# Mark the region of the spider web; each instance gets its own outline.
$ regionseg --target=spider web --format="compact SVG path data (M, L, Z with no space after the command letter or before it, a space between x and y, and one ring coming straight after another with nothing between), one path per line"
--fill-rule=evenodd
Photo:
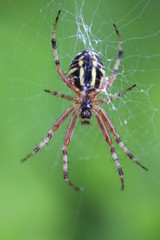
M35 135L34 143L36 144L46 135L47 129L69 105L69 103L47 96L43 93L43 89L59 90L68 94L72 94L60 79L55 69L53 55L50 41L53 29L55 18L59 9L62 10L58 24L56 36L60 62L63 70L68 74L68 66L75 55L80 51L84 49L91 49L98 53L106 67L106 76L111 75L118 51L118 42L113 23L116 23L120 33L124 54L118 72L117 78L115 82L108 92L114 94L122 91L134 84L138 85L134 89L122 98L104 107L110 118L113 122L124 143L127 143L131 148L131 152L137 153L137 158L143 161L148 154L153 151L153 146L158 149L157 141L158 135L155 122L155 117L159 108L153 102L151 98L157 85L156 80L160 70L159 64L160 56L160 49L159 44L160 32L159 27L151 23L144 29L144 22L148 13L155 6L149 1L140 0L136 3L128 5L128 9L116 15L111 14L113 6L106 3L102 0L100 0L91 6L89 2L81 1L74 1L70 7L70 1L64 1L60 3L56 1L41 1L41 3L34 1L34 11L23 21L17 34L14 40L14 48L13 55L7 57L12 60L12 71L11 76L4 78L11 85L11 89L9 102L10 118L9 122L21 121L27 116L26 129L21 124L22 131L16 131L15 138L23 139L25 137ZM91 125L88 129L82 127L77 123L72 142L74 147L69 147L70 155L79 160L96 160L103 148L106 150L106 144L101 137L101 134L94 119ZM63 145L64 134L67 124L64 124L63 130L51 141L57 144L60 140ZM10 5L15 13L17 13L17 20L20 21L21 17L17 6L14 1L10 1ZM56 158L55 165L61 163L61 146L59 145ZM28 39L28 45L22 41L27 34L32 34L33 39ZM50 143L46 151L50 151L54 143ZM96 151L93 157L91 153L96 145ZM18 102L18 111L13 113L15 107ZM101 143L97 146L97 139L101 138ZM43 65L43 71L40 72L39 65ZM20 74L17 76L17 68L20 68ZM28 120L32 120L28 116L35 119L29 124ZM56 101L58 107L52 108ZM84 144L86 140L90 144ZM138 23L141 27L137 28ZM92 135L92 141L89 140ZM35 129L38 133L34 133Z
M6 129L8 125L15 125L15 128L7 140L12 141L26 142L21 151L22 157L40 142L46 134L49 128L70 104L62 100L43 93L43 89L49 89L73 95L60 79L56 71L53 54L50 41L52 36L53 26L58 10L62 9L57 28L56 38L59 57L62 68L67 75L70 62L80 50L90 49L99 54L106 68L106 76L111 75L118 52L118 42L113 23L117 25L122 43L124 54L118 72L117 79L107 93L101 96L105 98L107 94L116 94L135 84L137 85L132 91L114 102L103 106L123 141L140 162L145 165L150 163L145 161L160 148L158 121L159 107L157 102L160 66L160 31L158 23L158 12L149 22L148 17L150 11L157 11L154 2L144 0L127 3L123 9L124 2L118 1L107 2L103 0L90 3L90 1L33 1L26 4L26 16L18 10L21 6L14 1L10 0L8 4L16 18L19 27L14 31L13 48L10 52L2 49L2 56L8 60L11 67L10 72L4 71L1 78L9 87L7 95L2 91L1 103L9 110L2 117L3 123L2 128ZM75 183L78 177L78 184L86 186L90 180L91 165L96 165L101 155L103 168L106 163L106 158L112 160L110 153L96 122L94 118L90 126L83 126L77 121L76 126L69 149L68 159L71 164L69 168ZM67 124L67 120L53 137L50 144L40 154L41 158L47 157L53 161L48 163L48 167L52 163L52 168L50 172L50 179L61 172L62 162L62 147ZM77 211L75 215L75 224L73 228L73 237L82 202L82 194L77 203ZM121 160L125 154L118 148L115 143L117 154ZM120 163L127 166L126 159ZM110 168L115 167L113 162ZM59 175L58 182L63 174ZM13 32L8 33L9 38ZM116 5L118 10L114 11Z
M36 120L36 127L45 130L43 125L48 115L48 105L52 99L48 96L43 97L41 89L47 88L58 90L72 94L60 80L57 75L53 77L55 70L53 55L49 41L53 30L53 23L59 9L62 10L58 24L56 37L59 56L62 68L67 74L69 65L73 57L80 51L84 49L91 49L98 53L106 67L106 75L110 77L114 65L118 50L118 43L113 24L115 22L119 30L124 52L123 58L118 73L116 81L108 92L113 94L122 91L135 83L136 87L121 99L104 107L115 126L118 132L122 137L123 141L134 147L138 153L138 159L147 156L149 151L153 151L153 141L157 136L157 130L155 124L155 116L158 109L152 102L150 95L156 87L156 82L153 75L159 73L160 69L158 65L152 65L159 61L159 41L160 31L158 27L152 25L146 29L144 27L144 22L149 10L153 5L148 1L139 1L128 7L128 11L124 12L115 17L110 14L109 5L100 0L90 8L90 3L85 3L85 1L74 1L72 7L68 1L61 3L55 1L41 2L41 4L34 2L37 8L37 12L28 19L23 25L23 27L15 40L15 58L18 59L18 48L26 49L27 53L26 59L21 64L25 75L24 82L25 98L23 98L24 110L27 108L27 115L31 112L35 113L40 106L43 98L42 114L46 116L45 120ZM90 159L89 153L91 152L100 133L93 119L93 128L86 131L79 126L82 133L82 138L80 142L75 133L72 140L76 142L74 149L76 153L81 149L86 138L92 133L94 128L94 139L87 147L88 155L84 150L84 155L76 156L77 159ZM35 35L35 39L32 44L27 46L22 43L21 36L27 31L31 32ZM40 38L44 39L44 43L49 46L47 47L48 55L42 55L38 42ZM58 99L53 99L53 104L60 102L60 108L59 115L67 108L67 103ZM33 68L27 62L31 56L33 50L35 61ZM43 71L43 79L39 74L39 63L45 64ZM101 143L94 157L96 160L105 143ZM14 77L14 71L16 66L13 66L13 76L11 80L16 82L21 81L22 84L22 78L18 79ZM14 86L11 99L13 101L17 100L15 94L15 88ZM54 114L58 117L59 114L52 113L52 108L51 106L50 119L54 118ZM48 31L48 36L42 35L45 27ZM27 134L31 134L35 126L30 128ZM28 71L35 76L31 81ZM143 25L137 30L137 23ZM16 9L13 1L11 1L12 6ZM152 131L152 140L150 140L150 135ZM36 26L31 26L34 21ZM144 143L144 138L148 140ZM74 151L70 150L74 156ZM34 85L36 89L31 88ZM34 102L31 108L32 101ZM39 20L35 21L37 17ZM149 143L151 147L148 147Z

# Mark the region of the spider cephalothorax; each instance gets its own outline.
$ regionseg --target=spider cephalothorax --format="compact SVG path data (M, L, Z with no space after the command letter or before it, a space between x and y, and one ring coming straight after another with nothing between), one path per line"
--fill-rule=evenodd
M55 60L56 67L59 74L61 78L66 84L76 95L76 97L69 96L58 92L47 90L45 91L55 96L58 96L67 100L74 102L59 118L52 127L42 142L34 148L32 152L25 157L22 161L24 161L39 151L52 137L54 133L71 113L72 113L68 126L65 137L63 148L63 173L65 181L76 190L81 190L73 184L68 178L67 157L67 148L72 136L76 121L78 115L82 124L89 124L91 120L92 114L96 117L99 126L105 139L108 144L114 161L121 179L122 189L124 188L123 173L114 148L110 134L111 133L120 147L126 154L130 159L144 169L147 170L140 162L136 160L129 150L126 147L121 140L112 123L108 116L102 107L97 103L108 103L117 99L121 97L136 86L134 85L122 92L114 95L108 95L107 99L97 97L99 93L106 91L110 87L111 87L116 78L118 69L122 55L122 48L119 33L115 24L114 27L118 38L119 48L118 55L111 76L106 79L108 79L106 82L105 73L105 69L103 64L99 56L94 52L90 50L89 51L85 50L79 53L72 61L69 70L69 78L65 75L61 68L58 56L55 37L56 33L56 28L60 13L59 11L55 22L53 34L52 39L52 44Z
M91 113L92 104L89 98L87 97L85 98L84 98L81 104L81 111L80 118L84 120L81 121L82 124L89 124L91 119L92 114Z

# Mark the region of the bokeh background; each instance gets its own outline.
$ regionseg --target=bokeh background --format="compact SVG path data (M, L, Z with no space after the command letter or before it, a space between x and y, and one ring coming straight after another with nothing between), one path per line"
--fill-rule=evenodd
M128 1L124 0L92 1L35 1L27 1L9 0L0 2L0 103L1 107L0 122L0 233L0 239L32 240L71 239L135 239L156 240L160 239L160 159L159 155L160 143L160 98L159 94L160 84L160 52L159 1ZM23 164L19 162L41 141L57 118L71 104L61 99L56 98L44 93L44 89L58 90L67 93L71 93L61 81L56 71L50 40L55 19L59 8L62 11L57 30L57 45L61 64L66 74L71 60L78 51L85 48L92 48L99 53L106 67L107 74L111 74L118 47L117 39L112 24L116 23L120 31L124 51L124 55L117 80L111 90L113 94L136 83L137 87L121 100L117 100L114 105L104 107L123 140L139 161L149 168L149 172L144 171L130 161L116 145L116 150L125 174L125 190L121 192L119 177L107 146L94 119L91 126L82 126L77 122L72 141L69 147L69 175L74 183L86 187L83 193L73 191L63 180L62 167L62 149L64 136L68 121L56 132L51 141L43 150ZM87 25L81 24L83 19ZM88 26L92 28L83 28Z

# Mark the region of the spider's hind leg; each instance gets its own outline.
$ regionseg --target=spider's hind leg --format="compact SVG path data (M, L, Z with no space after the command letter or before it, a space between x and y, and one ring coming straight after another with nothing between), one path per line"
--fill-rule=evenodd
M76 93L79 94L79 89L70 81L69 80L65 74L62 70L60 65L59 56L58 58L58 53L56 45L56 38L55 40L56 34L56 29L58 21L60 14L61 11L58 11L58 14L56 18L53 31L52 39L51 43L52 41L52 46L55 60L56 68L58 73L61 78L66 84L66 85Z
M119 45L119 49L117 58L115 62L114 68L112 72L112 74L107 82L106 87L106 89L110 87L111 87L111 86L116 79L118 70L122 56L123 52L120 38L119 32L115 24L112 25L114 26L117 36Z

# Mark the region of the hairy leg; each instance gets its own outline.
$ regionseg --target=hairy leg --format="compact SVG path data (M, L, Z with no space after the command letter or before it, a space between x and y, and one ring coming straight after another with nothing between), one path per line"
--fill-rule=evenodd
M78 113L80 112L78 110L74 112L72 116L68 125L68 126L65 137L63 148L63 172L65 181L74 189L80 191L78 190L82 190L76 186L69 180L68 173L68 163L67 152L67 148L71 140L71 139L75 125Z
M47 135L40 144L35 147L37 148L34 148L32 152L25 157L25 158L20 161L24 162L25 161L40 150L40 149L44 147L45 144L49 142L54 133L61 125L64 121L69 115L73 110L74 108L75 110L75 105L73 105L69 107L59 118L55 123L50 130Z
M117 156L115 152L115 149L110 136L108 131L101 117L98 113L98 112L92 109L93 112L96 117L98 123L103 135L104 135L104 137L110 148L111 153L114 161L116 165L118 172L120 176L122 187L123 190L124 188L124 183L123 176L123 172L119 162Z
M109 129L111 133L114 137L116 141L122 150L127 154L130 159L142 168L146 170L149 170L144 166L139 162L139 161L135 159L133 155L127 148L120 139L120 137L116 131L111 121L104 110L100 107L97 107L97 110L105 123Z

